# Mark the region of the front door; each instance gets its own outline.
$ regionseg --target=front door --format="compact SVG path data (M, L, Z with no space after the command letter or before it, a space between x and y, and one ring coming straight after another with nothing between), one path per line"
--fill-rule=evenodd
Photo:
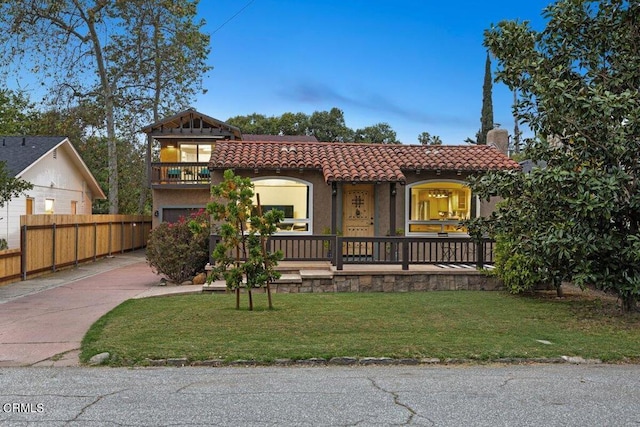
M343 235L346 237L374 237L374 186L371 184L364 184L350 185L348 184L343 187ZM346 248L345 254L350 255L372 255L372 243L349 243Z

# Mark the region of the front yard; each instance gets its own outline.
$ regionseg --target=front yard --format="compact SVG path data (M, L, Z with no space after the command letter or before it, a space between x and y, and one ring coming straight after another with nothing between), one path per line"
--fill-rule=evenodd
M515 296L500 292L442 291L438 292L398 293L274 294L275 310L267 311L265 294L254 295L257 311L235 310L235 298L232 294L176 296L127 301L99 320L87 334L83 342L81 359L86 362L92 355L106 351L111 354L110 363L114 365L144 365L146 359L187 358L191 361L222 359L226 361L243 360L270 362L275 360L344 357L437 358L458 358L490 361L502 358L557 358L564 355L599 359L610 362L640 360L640 315L623 316L616 313L615 300L594 298L576 291L560 301L547 294L530 297ZM247 298L243 295L243 308Z

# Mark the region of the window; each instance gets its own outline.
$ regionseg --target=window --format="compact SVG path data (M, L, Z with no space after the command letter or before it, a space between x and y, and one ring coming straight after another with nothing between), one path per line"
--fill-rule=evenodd
M407 204L408 219L407 229L409 233L466 233L467 229L460 227L460 221L472 218L471 199L471 190L458 181L426 181L409 186L408 190Z
M26 200L26 215L33 215L33 213L34 199L29 197Z
M180 162L198 162L202 163L209 162L211 155L211 151L212 149L210 144L180 144Z
M45 213L48 214L53 214L54 212L54 199L45 199Z
M72 215L76 215L77 213L77 201L71 201L71 212L70 212Z
M255 194L260 196L260 201L263 212L273 209L277 209L285 212L285 219L279 224L279 232L303 233L312 234L311 201L312 185L304 181L291 178L286 179L280 178L266 178L253 180ZM254 203L257 204L257 197L254 196Z

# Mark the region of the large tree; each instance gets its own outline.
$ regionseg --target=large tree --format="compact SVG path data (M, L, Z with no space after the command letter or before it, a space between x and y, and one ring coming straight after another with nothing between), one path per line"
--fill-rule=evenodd
M101 107L102 115L101 128L106 137L108 155L109 209L112 213L118 212L118 131L124 120L135 121L143 110L158 116L160 109L176 108L198 88L202 74L210 68L204 63L209 50L208 37L199 32L203 23L194 23L198 0L134 0L130 1L108 0L19 0L0 3L0 66L23 73L24 68L30 69L48 89L50 101L59 106L66 106L89 102Z
M497 195L507 197L490 222L490 226L508 246L508 258L534 256L543 263L522 263L506 272L520 277L541 275L548 279L550 275L585 286L589 284L618 293L624 310L633 310L640 295L640 95L640 4L621 0L591 1L563 0L549 6L543 11L548 24L542 32L534 31L527 22L504 21L485 32L485 43L497 60L498 68L497 78L521 94L516 107L517 117L532 129L538 138L526 140L526 151L538 167L531 175L489 174L473 185L484 196Z

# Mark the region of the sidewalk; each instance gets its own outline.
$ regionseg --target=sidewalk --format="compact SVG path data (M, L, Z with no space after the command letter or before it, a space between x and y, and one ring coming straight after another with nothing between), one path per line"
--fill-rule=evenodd
M184 286L160 286L160 276L154 274L145 259L144 250L117 255L82 265L77 268L62 271L21 282L0 286L0 367L13 366L79 366L78 356L81 340L91 325L103 315L127 299L178 293L201 292L202 285Z

